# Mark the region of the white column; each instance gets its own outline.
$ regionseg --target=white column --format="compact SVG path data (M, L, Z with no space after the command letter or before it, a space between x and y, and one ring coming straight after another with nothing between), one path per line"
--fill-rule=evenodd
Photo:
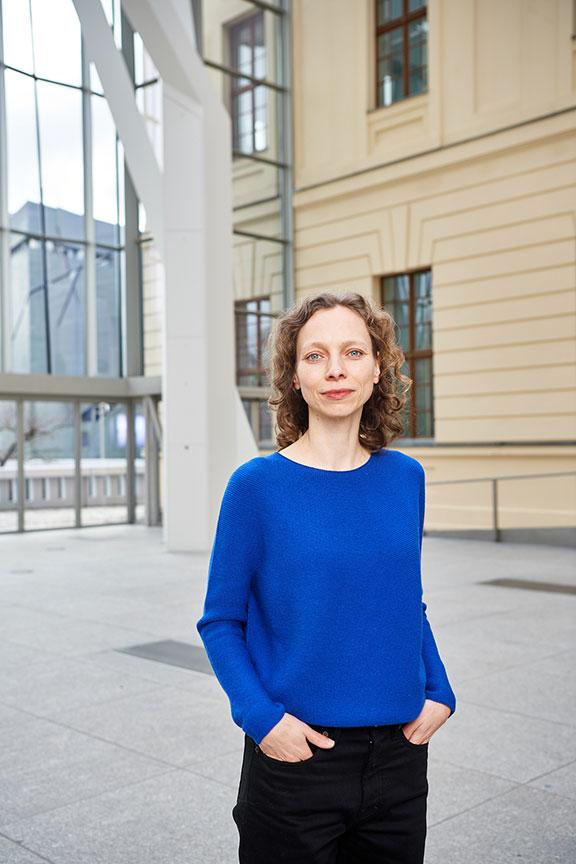
M235 372L232 268L231 137L229 117L212 87L196 48L190 5L182 0L124 0L124 9L134 29L139 32L163 81L164 172L158 167L136 104L123 58L117 50L99 0L74 0L82 25L88 55L94 61L125 149L127 163L138 195L145 207L154 239L163 260L165 277L163 310L164 492L164 534L167 550L202 551L208 550L221 496L227 478L238 464L257 455L258 450L235 385Z

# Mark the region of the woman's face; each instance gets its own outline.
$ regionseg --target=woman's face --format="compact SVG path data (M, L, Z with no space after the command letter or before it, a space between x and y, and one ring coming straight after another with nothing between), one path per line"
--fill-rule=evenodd
M347 307L338 305L331 308L316 311L301 328L297 337L295 386L300 389L309 409L326 416L340 417L350 415L361 410L364 404L370 397L380 374L378 359L374 357L369 333L362 317ZM330 395L330 391L346 390L339 395Z

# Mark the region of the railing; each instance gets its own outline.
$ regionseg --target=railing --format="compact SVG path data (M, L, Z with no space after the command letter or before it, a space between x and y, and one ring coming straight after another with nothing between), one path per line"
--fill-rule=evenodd
M75 460L57 460L52 464L27 460L24 465L25 479L25 509L73 508L75 499ZM125 464L119 464L120 460L83 458L82 462L81 477L81 506L112 506L126 503L127 495L127 472ZM18 498L18 470L16 464L12 463L0 468L0 513L16 509ZM134 462L135 470L135 498L137 504L143 503L145 496L145 460L135 458Z
M502 542L502 531L499 504L499 483L515 480L530 480L571 476L576 477L576 470L570 471L553 472L530 474L494 476L432 481L427 482L427 487L446 485L482 483L491 483L491 531L494 542ZM573 524L560 526L560 530L568 530L574 533L570 545L576 545L576 517ZM455 528L450 533L457 534L462 532ZM574 491L576 500L576 483ZM430 533L446 533L433 531ZM522 530L522 526L517 530Z

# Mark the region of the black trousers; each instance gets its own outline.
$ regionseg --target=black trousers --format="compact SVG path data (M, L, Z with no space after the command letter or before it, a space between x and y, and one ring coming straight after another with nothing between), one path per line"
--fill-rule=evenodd
M317 731L326 733L337 742L328 750L308 742L313 755L305 760L294 762L281 761L266 755L247 734L244 740L244 752L237 801L231 812L239 832L239 864L275 864L282 861L291 864L423 864L426 830L428 743L414 745L405 737L401 724L352 727L336 727L308 724Z

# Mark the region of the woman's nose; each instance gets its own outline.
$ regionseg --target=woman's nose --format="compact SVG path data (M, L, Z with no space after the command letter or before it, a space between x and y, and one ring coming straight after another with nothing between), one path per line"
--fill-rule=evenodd
M340 366L339 361L330 361L328 367L328 375L338 375L342 372L342 367Z

